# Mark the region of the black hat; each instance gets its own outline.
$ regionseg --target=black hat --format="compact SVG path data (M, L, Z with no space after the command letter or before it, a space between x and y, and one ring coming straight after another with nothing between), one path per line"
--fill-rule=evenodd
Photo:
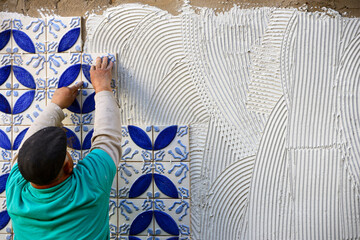
M58 175L65 161L67 144L66 132L61 127L47 127L40 130L27 139L19 151L18 160L18 165L21 175L27 180L38 185L46 185L51 183Z

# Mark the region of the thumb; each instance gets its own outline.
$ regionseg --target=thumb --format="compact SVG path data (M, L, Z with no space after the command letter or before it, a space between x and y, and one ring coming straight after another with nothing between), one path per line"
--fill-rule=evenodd
M70 87L69 87L72 93L76 92L83 84L83 82L81 81L78 83L77 83L74 85Z

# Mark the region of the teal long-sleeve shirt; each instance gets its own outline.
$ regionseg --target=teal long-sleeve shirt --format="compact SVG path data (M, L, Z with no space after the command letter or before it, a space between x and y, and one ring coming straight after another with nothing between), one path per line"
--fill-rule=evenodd
M110 156L104 151L100 149L93 149L83 160L79 162L72 175L59 185L46 189L36 189L27 181L22 176L18 168L17 164L14 165L8 179L6 187L7 210L11 218L16 240L35 240L33 239L50 240L59 239L70 240L74 239L78 240L82 239L101 240L109 239L109 197L113 180L116 173L116 167Z

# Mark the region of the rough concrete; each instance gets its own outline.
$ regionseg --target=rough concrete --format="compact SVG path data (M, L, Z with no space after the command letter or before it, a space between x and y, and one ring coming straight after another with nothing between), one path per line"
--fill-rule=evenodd
M44 13L61 15L62 16L84 16L87 12L101 13L104 9L126 3L141 3L153 6L166 10L172 14L176 15L180 13L181 6L184 4L184 0L0 0L0 11L4 11L17 12L32 16L40 16L39 10ZM352 17L360 17L360 0L314 0L310 1L306 0L245 0L241 1L237 0L190 0L191 4L195 10L199 7L206 7L211 8L217 11L225 11L231 8L235 4L245 8L268 6L279 7L292 7L306 9L309 11L321 11L322 7L330 8L340 12L341 15Z

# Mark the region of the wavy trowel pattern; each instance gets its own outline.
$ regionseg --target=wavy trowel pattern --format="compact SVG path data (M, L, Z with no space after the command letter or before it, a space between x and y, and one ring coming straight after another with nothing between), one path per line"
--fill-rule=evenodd
M248 229L242 229L249 232L241 234L248 235L250 239L291 239L291 223L290 182L288 168L286 145L288 113L286 103L283 96L278 102L270 116L266 126L264 132L256 158L251 183L251 187L249 197L249 206L247 215L248 221Z

